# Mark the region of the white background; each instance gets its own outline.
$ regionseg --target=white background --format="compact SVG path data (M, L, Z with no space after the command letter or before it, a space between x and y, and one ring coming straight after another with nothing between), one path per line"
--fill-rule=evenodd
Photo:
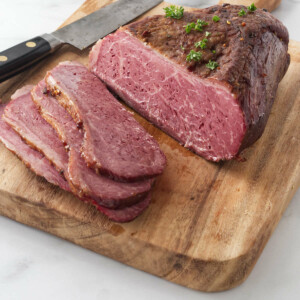
M300 241L299 237L300 227L300 192L299 189L267 245L254 269L246 282L237 288L226 292L208 294L195 291L179 286L111 260L50 235L17 223L6 218L0 217L0 300L15 299L45 300L50 299L60 300L93 299L120 299L124 300L145 299L207 299L234 300L238 299L289 300L300 299ZM84 0L0 0L0 51L37 35L55 30L70 14L82 4ZM281 6L274 13L288 28L292 39L300 40L300 0L283 0ZM205 7L218 1L210 1L193 0L188 1L172 0L177 4Z

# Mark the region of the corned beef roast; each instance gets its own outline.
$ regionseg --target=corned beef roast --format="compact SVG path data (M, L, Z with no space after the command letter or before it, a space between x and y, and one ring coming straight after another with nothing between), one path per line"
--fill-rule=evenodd
M166 159L156 142L133 117L112 95L101 81L84 66L75 62L63 62L47 73L45 80L48 87L59 103L66 108L78 125L83 127L84 131L84 138L82 148L82 155L89 167L93 168L100 173L120 181L130 182L152 178L162 173L166 163Z
M163 15L149 17L131 24L106 37L95 45L90 54L90 70L102 80L130 106L143 116L188 148L209 160L215 161L232 159L242 150L255 142L262 134L269 116L278 85L289 65L290 58L287 52L289 38L287 30L281 22L264 10L226 4L222 6L216 6L184 13L182 18L168 18Z

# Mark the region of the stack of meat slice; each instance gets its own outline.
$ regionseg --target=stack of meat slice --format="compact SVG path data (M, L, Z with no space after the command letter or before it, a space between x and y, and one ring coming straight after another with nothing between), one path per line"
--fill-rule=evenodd
M26 86L16 92L8 105L1 105L0 138L7 148L13 152L30 168L38 175L45 177L49 181L74 194L83 201L91 203L112 220L119 222L127 222L134 219L144 211L149 204L151 197L150 191L156 176L161 174L166 164L166 159L156 142L133 117L112 95L98 78L87 70L83 65L73 62L64 62L48 72L45 78L35 86Z

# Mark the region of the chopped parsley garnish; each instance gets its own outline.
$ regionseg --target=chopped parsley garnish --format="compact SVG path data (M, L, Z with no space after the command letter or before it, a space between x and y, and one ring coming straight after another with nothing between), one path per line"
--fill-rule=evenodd
M217 68L218 67L218 63L214 61L210 60L209 61L206 65L207 68L211 70L213 70Z
M207 37L211 35L211 33L210 32L206 31L205 36Z
M207 22L200 19L198 19L196 23L192 22L193 23L188 23L188 24L184 26L186 33L190 33L192 29L194 29L201 32L203 31L203 27L208 25L208 23Z
M242 16L246 15L246 11L243 9L241 9L238 14L238 16Z
M201 52L197 52L193 50L192 49L188 55L187 54L186 61L188 61L189 62L193 60L196 61L200 61L202 57L202 53Z
M199 20L198 18L197 23L195 26L195 30L202 32L203 31L203 27L208 25L208 24L207 22L200 19Z
M165 8L164 8L166 15L166 17L168 17L176 19L181 19L183 17L184 9L181 5L180 7L173 5L170 6Z
M215 54L216 52L216 50L212 50L212 53Z
M208 39L202 39L204 40L195 43L195 47L198 48L200 47L201 49L205 49L207 46Z
M207 26L208 24L209 23L200 19L197 19L197 24L201 25L202 26Z
M251 4L251 5L246 8L251 12L253 12L257 9L254 3Z
M192 23L188 23L188 24L184 26L186 33L190 33L192 29L194 29L196 25L193 21Z
M212 19L214 22L219 22L220 21L220 17L216 15L214 15Z
M185 49L182 44L180 46L183 51L185 50Z

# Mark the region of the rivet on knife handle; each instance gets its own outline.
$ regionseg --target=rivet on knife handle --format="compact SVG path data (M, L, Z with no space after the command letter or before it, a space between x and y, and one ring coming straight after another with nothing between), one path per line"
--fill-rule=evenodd
M0 83L23 70L27 67L31 65L44 57L48 54L52 52L61 45L61 42L57 40L49 34L44 34L46 35L39 36L19 44L8 49L0 53Z

